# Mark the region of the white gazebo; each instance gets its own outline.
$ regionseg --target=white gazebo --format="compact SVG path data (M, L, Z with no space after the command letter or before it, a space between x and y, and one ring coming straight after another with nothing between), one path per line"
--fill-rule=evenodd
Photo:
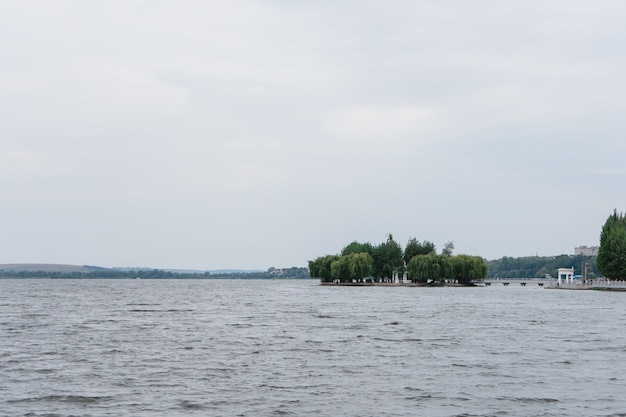
M574 269L573 267L571 268L560 268L557 270L558 284L559 286L563 284L564 282L567 283L573 283L574 281Z
M393 272L392 282L395 283L406 283L411 282L408 278L408 273L405 271L402 272L396 271Z

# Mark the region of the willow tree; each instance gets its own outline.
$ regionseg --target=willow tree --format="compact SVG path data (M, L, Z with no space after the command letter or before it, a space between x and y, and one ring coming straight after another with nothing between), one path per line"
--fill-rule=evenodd
M431 254L414 256L408 263L407 268L408 276L413 282L426 283L430 281L435 282L441 282L450 276L450 261L447 256L430 253Z
M331 275L334 280L337 280L343 283L358 282L363 282L363 279L371 275L372 271L372 257L367 253L353 253L345 256L339 256L336 260L331 263Z
M340 257L337 255L328 255L319 257L312 261L308 261L309 267L309 273L312 278L319 278L323 282L332 282L332 277L331 268L332 262L337 260Z
M349 263L347 257L339 256L336 260L332 261L331 266L330 264L331 270L331 276L332 280L342 282L351 282L349 268Z
M412 258L407 267L408 274L412 281L421 283L434 282L442 282L448 279L454 280L461 284L468 285L473 282L481 280L485 278L487 273L487 265L484 259L478 256L462 255L451 256L445 255L430 254L428 255L419 255Z
M467 285L473 282L483 280L487 274L487 264L484 259L478 256L462 255L459 255L451 257L450 256L451 272L450 278L458 282L458 283Z
M624 213L618 213L615 209L614 212L606 221L602 229L600 239L600 246L597 259L597 264L599 272L604 276L608 278L622 280L626 279L626 218Z
M321 257L309 262L309 268L311 277L316 278L320 278L321 282L331 282L335 280L343 283L347 283L355 281L362 282L364 278L372 275L372 257L367 253L353 253L345 256L333 255L329 255Z
M353 253L349 255L344 256L347 260L349 272L350 276L358 281L362 281L363 279L372 275L373 267L373 260L370 254L366 252L362 252L360 253Z
M413 282L425 283L428 282L430 275L430 269L428 257L425 255L416 255L418 256L413 256L407 265L407 271L409 279Z

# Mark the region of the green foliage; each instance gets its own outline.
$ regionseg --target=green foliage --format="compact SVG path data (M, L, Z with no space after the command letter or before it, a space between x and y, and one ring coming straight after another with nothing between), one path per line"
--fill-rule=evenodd
M337 255L327 255L325 256L319 257L312 261L308 261L310 274L312 278L319 278L323 282L332 282L333 279L331 267L332 262L336 261L340 257Z
M348 258L349 270L350 276L358 280L358 281L362 281L362 279L372 275L373 267L373 260L370 254L366 252L356 253L345 256Z
M543 278L547 273L556 278L558 268L564 268L575 267L576 270L581 271L580 268L586 264L590 275L597 275L598 271L596 261L596 257L580 255L558 255L560 256L542 257L536 256L515 258L511 257L505 257L487 262L488 269L487 278Z
M337 260L332 263L331 268L333 272L333 279L337 279L341 282L362 282L364 278L371 275L372 271L372 257L367 253L363 252L361 253L352 253L348 255L342 256Z
M360 253L351 253L347 255L329 255L321 257L309 262L309 269L312 278L320 278L321 282L331 282L336 280L345 283L356 281L361 283L365 277L371 276L372 272L372 258L369 253L364 252Z
M350 277L349 262L347 257L341 256L334 260L331 264L331 277L333 281L336 280L342 282L351 282Z
M434 253L431 253L427 255L418 255L413 257L409 262L407 266L407 272L410 279L414 282L422 283L431 282L441 282L450 276L450 263L448 257Z
M373 266L372 275L377 279L389 279L393 277L394 271L404 271L404 264L403 251L401 247L393 238L392 234L389 234L386 242L382 243L374 248L372 255L373 261Z
M343 256L348 255L356 253L367 253L372 254L374 247L368 242L362 243L354 241L342 249L341 254Z
M413 282L426 283L430 276L430 264L433 260L428 259L429 255L419 255L412 257L407 266L407 273L409 278Z
M320 278L322 282L332 282L333 280L341 282L362 282L364 278L371 276L377 281L391 279L395 273L407 271L410 279L414 282L424 283L431 282L439 283L448 280L455 280L461 284L468 284L485 278L487 273L487 265L484 259L475 256L463 255L452 256L454 246L452 242L446 243L443 254L437 254L433 243L426 240L420 243L416 238L410 238L404 250L389 233L386 241L375 246L369 243L361 243L354 241L343 248L340 255L329 255L321 257L309 262L311 277Z
M614 210L614 212L606 221L602 229L600 239L600 247L597 259L597 263L600 273L607 278L623 280L626 279L626 219L625 215Z
M435 245L431 242L425 240L421 243L415 238L410 238L407 243L404 250L404 261L407 265L413 257L420 255L425 255L436 252Z
M374 246L368 242L362 243L354 241L342 249L341 255L329 255L321 257L309 262L310 277L319 278L323 282L331 282L336 279L342 282L360 281L369 276L373 276L376 280L393 277L393 272L402 270L404 266L403 253L401 246L393 240L393 236L389 234L386 242Z
M414 282L424 283L431 282L439 283L448 280L453 280L460 284L468 285L473 282L482 280L486 277L487 271L487 265L483 258L476 256L464 255L448 256L450 255L432 253L427 255L420 255L413 257L407 266L408 277Z
M483 280L487 275L487 264L483 258L477 256L463 255L459 255L455 256L449 257L451 266L451 274L450 278L461 284L471 284L469 283Z

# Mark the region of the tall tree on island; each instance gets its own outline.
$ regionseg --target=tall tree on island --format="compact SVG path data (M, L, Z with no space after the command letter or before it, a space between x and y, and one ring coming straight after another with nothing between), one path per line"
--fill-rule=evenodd
M606 221L602 229L600 239L600 246L597 259L597 264L599 272L604 276L611 279L620 280L626 279L626 219L625 215L614 210L614 212Z
M362 243L354 241L348 245L341 250L341 255L344 256L357 253L367 253L371 255L373 252L373 245L368 242Z
M453 253L455 247L453 242L451 241L447 242L446 242L442 251L442 255L449 257L450 257L454 254Z
M376 278L380 279L387 278L392 278L395 271L402 271L404 268L404 264L403 251L401 247L393 238L391 232L388 236L387 241L375 247L372 254L373 262L373 266L372 275Z
M407 243L404 250L404 261L407 265L413 257L420 255L426 255L436 252L436 248L433 242L425 240L421 243L415 238L410 238Z

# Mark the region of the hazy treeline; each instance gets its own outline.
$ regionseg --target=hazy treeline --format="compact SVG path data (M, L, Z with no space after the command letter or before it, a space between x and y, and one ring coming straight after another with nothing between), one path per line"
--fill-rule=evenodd
M175 272L157 269L133 269L127 270L119 269L100 269L89 272L33 271L0 270L0 278L36 278L59 279L310 279L308 269L303 267L284 268L278 272L274 271L250 272L216 273L211 273L207 272L201 273Z
M522 257L504 257L499 259L487 261L488 270L487 275L488 278L543 278L548 274L553 277L557 277L557 272L558 268L567 268L574 267L576 275L582 275L585 263L587 267L588 278L593 278L599 276L597 264L595 256L573 255L561 255L547 257L538 256Z

